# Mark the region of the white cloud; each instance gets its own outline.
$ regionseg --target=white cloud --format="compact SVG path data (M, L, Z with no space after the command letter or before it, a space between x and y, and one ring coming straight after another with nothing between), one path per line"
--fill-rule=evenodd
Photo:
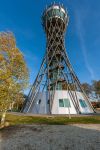
M75 19L76 23L75 21L76 25L77 32L80 42L80 44L84 59L85 65L90 75L90 78L93 79L95 78L94 72L88 60L87 53L87 49L85 41L85 39L84 35L86 34L82 24L84 19L82 18L85 18L85 13L83 12L80 16L80 12L76 11L75 13L75 17L76 21Z

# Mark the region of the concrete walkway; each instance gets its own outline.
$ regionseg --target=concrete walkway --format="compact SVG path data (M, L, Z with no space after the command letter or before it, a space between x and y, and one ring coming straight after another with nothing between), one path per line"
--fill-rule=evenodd
M93 124L85 125L87 124L77 124L73 125L30 125L21 125L8 127L0 131L0 150L100 150L100 124L95 125Z

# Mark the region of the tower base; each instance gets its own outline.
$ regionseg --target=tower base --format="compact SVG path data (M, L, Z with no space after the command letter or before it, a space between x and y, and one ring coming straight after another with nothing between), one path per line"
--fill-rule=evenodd
M76 107L74 103L70 97L69 92L65 90L60 91L58 89L56 92L55 90L54 100L53 100L51 112L50 111L50 102L48 98L47 92L42 92L38 93L37 97L36 98L32 104L28 112L28 113L39 114L67 114L85 114L94 113L87 101L85 100L81 92L76 92L77 96L77 104L79 108L80 111L78 112ZM25 108L23 112L27 112L27 111ZM72 91L73 93L75 92L73 91Z

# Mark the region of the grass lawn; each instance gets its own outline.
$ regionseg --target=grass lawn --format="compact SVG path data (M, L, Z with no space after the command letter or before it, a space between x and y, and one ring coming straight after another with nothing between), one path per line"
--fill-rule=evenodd
M9 122L10 125L14 125L27 124L42 124L57 125L62 125L79 123L84 124L100 124L100 116L81 116L83 117L79 116L75 116L70 119L69 119L67 115L67 117L65 116L30 116L20 115L16 115L12 113L13 114L7 114L6 117L6 122ZM1 115L0 113L0 117L1 119Z

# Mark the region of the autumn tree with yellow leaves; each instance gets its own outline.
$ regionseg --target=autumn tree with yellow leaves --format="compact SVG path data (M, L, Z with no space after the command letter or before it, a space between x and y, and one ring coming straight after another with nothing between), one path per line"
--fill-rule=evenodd
M5 119L5 117L6 113L10 106L13 102L16 102L23 99L23 92L28 86L28 80L29 78L28 71L23 55L17 47L16 45L16 41L14 36L13 33L7 32L1 32L0 35L0 111L4 113L1 114L3 114L1 119L1 123L4 123Z

